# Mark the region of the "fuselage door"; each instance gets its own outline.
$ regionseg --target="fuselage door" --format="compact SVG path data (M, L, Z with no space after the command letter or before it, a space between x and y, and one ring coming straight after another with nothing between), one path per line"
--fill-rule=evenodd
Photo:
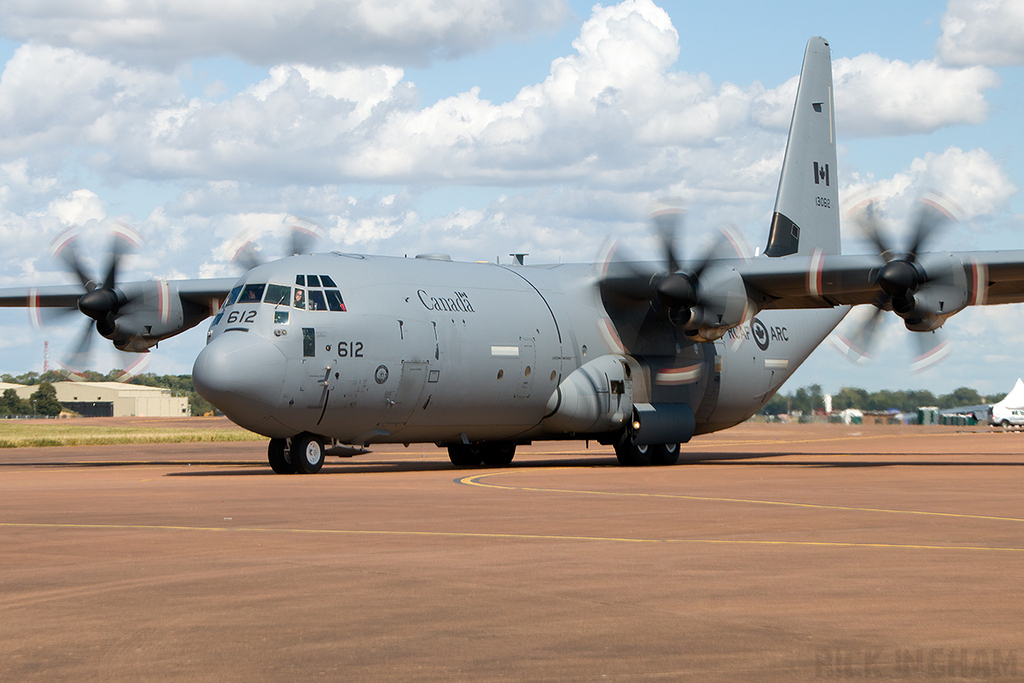
M536 355L535 338L530 338L520 337L520 373L519 382L516 387L515 398L529 398L533 389L534 377L536 369Z
M402 361L401 376L397 390L385 393L385 400L387 405L384 420L384 427L393 432L396 428L404 425L416 407L426 381L428 362L424 361Z

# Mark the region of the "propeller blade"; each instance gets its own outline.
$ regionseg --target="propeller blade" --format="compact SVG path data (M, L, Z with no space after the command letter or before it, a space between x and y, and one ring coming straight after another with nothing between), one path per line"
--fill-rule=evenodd
M840 333L835 333L839 343L833 342L834 346L852 362L859 363L872 359L871 349L874 345L874 340L885 313L884 309L876 306L867 319L851 335L847 336Z
M113 381L124 383L143 373L150 363L152 356L148 353L137 354L135 353L120 352L119 356L123 359L131 362L125 364L125 367Z
M954 217L939 204L927 198L922 198L921 204L914 227L914 234L908 253L911 261L915 260L918 253L923 249L925 245L939 235L944 228L954 221Z
M311 253L315 244L318 242L323 232L323 228L317 222L307 218L297 217L290 217L294 224L289 227L290 238L289 255L294 255Z
M89 320L84 327L72 352L63 359L58 361L59 365L70 374L80 375L85 370L89 367L91 360L91 348L94 335L94 328L95 324L93 320Z
M285 220L289 221L287 245L280 249L287 252L282 256L289 256L312 253L314 246L321 238L324 232L322 226L311 219L294 216L290 216ZM267 261L258 240L261 233L253 229L247 229L235 237L228 245L231 254L230 261L245 272L261 265Z
M77 307L54 308L50 307L43 307L39 305L38 289L31 288L27 300L27 310L30 322L34 330L38 331L47 325L67 316L71 314L79 312Z
M744 261L748 261L754 257L754 251L746 237L738 228L735 224L729 223L724 223L717 228L722 236L718 246L723 247L727 244L734 254L719 254L724 258L734 255L737 256Z
M740 349L743 344L753 333L751 322L757 312L757 308L753 301L748 298L745 305L742 321L735 328L727 339L726 343L728 348L734 352Z
M871 241L880 255L884 258L886 254L894 254L894 249L887 237L882 225L876 201L871 201L855 212L851 216L864 235Z
M939 364L950 355L951 349L948 339L940 328L929 332L921 332L915 333L918 349L918 353L911 365L911 373L918 374L924 372Z
M650 301L655 291L653 283L657 277L656 273L642 271L637 267L637 263L621 257L623 250L617 242L610 242L602 250L603 258L598 260L601 264L599 285L602 295L637 301Z
M117 273L124 256L136 250L142 244L142 236L133 228L124 222L115 222L112 232L112 238L108 261L108 267L103 282L103 289L112 290L117 284Z
M249 240L240 246L234 253L231 260L239 267L245 271L247 271L262 265L263 261L259 256L260 249L254 240Z
M736 257L745 258L743 251L745 241L733 226L723 225L717 228L717 233L710 245L691 272L693 277L699 279L704 272L715 260Z
M57 324L62 320L80 311L76 308L52 308L46 307L30 306L28 311L30 322L34 330L39 331L48 326L53 324Z
M678 233L685 213L682 200L678 198L669 197L658 200L651 209L651 219L654 225L655 232L660 240L664 257L669 273L674 273L679 270L680 259L675 248L675 240Z
M76 276L84 288L89 291L97 286L96 282L85 270L79 257L76 243L80 235L79 229L73 226L56 237L50 246L51 254L63 263L68 271Z

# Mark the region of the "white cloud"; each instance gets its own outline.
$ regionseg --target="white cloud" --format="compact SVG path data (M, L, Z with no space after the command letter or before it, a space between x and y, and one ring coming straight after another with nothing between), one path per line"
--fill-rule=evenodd
M708 76L670 70L679 53L678 36L667 13L649 0L628 0L609 7L597 6L573 43L576 53L554 60L545 81L524 87L510 102L492 103L475 88L420 109L414 87L395 66L332 68L295 64L273 66L266 78L228 99L183 98L178 82L155 72L124 68L71 50L29 45L19 48L0 81L0 119L12 133L0 141L0 150L18 153L46 144L91 145L89 164L100 173L204 180L239 179L270 183L415 182L513 185L579 181L602 187L630 186L653 189L683 178L684 194L731 193L769 190L765 167L776 168L792 106L795 79L767 92L761 85L714 84ZM927 61L912 65L866 55L835 61L840 133L870 135L931 131L943 126L982 120L988 108L982 93L998 81L988 69L947 70ZM51 86L41 90L31 86L40 79Z
M100 265L101 256L110 245L106 240L109 227L107 223L109 217L103 200L90 190L80 189L55 197L37 210L24 211L4 206L0 207L0 242L3 246L5 267L0 276L2 286L12 286L43 283L62 284L77 280L66 272L63 266L50 256L50 243L57 235L73 225L81 230L82 262L88 272L96 273L107 264ZM10 186L3 186L0 195L10 194ZM29 176L21 180L31 185L35 180ZM100 251L93 251L92 246L101 244ZM51 193L42 194L44 201Z
M448 0L442 3L429 0L237 0L214 2L187 0L158 4L141 0L99 0L85 4L71 0L7 0L0 5L0 24L6 37L21 41L38 41L130 63L144 62L169 68L195 57L232 55L250 63L266 65L297 61L324 66L346 63L426 64L437 58L455 58L511 38L524 38L532 32L556 28L570 12L564 0Z
M931 60L924 60L911 64L869 53L850 58L840 58L833 61L837 134L841 137L868 137L928 133L947 126L982 123L990 110L984 92L1001 84L996 72L980 66L965 69L944 67ZM788 130L799 78L795 76L780 86L756 96L753 106L753 120L769 129Z
M27 44L19 47L5 66L0 83L0 153L11 155L45 152L57 145L114 145L124 126L141 111L164 105L167 100L180 96L177 83L173 78L150 71L124 67L68 49L36 44Z
M946 12L941 21L942 34L937 43L936 49L939 56L945 63L956 65L978 65L1003 66L1024 64L1024 5L1018 0L949 0Z
M945 68L932 61L920 61L913 64L883 58L874 54L865 54L852 58L836 59L833 65L838 135L876 136L931 132L943 127L961 124L976 124L985 121L989 108L984 96L985 90L999 86L1001 79L992 71L983 67L960 69Z
M104 169L127 168L138 174L190 178L241 178L332 183L352 181L529 184L577 179L607 185L663 183L691 163L705 171L709 158L698 150L736 146L718 179L759 176L736 159L759 166L765 156L764 143L782 147L774 135L734 135L748 125L750 102L763 88L713 84L708 76L669 71L678 54L678 36L666 12L648 0L629 0L613 7L597 7L574 43L576 54L553 61L547 80L524 88L509 102L497 104L481 98L476 87L423 108L417 107L415 89L399 69L386 66L328 69L299 64L275 66L263 81L225 101L175 100L163 107L124 111L118 138L96 160Z
M895 247L909 243L921 198L939 193L938 198L962 223L974 232L966 232L961 228L945 230L937 236L937 243L926 244L926 249L946 248L961 249L976 248L968 242L979 238L980 223L1006 210L1019 189L1003 166L984 149L965 150L952 146L941 153L929 153L913 160L907 168L889 178L880 179L855 173L850 174L843 184L841 195L844 212L874 200L892 234L887 237L895 242ZM846 240L857 240L863 238L861 231L853 225L847 225Z
M106 217L106 210L102 201L95 193L85 189L79 189L62 198L51 202L47 213L55 217L62 223L68 226L82 225L91 221L100 221Z

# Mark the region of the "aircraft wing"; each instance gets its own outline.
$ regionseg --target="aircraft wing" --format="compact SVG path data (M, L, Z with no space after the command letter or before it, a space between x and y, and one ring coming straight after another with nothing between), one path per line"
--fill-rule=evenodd
M74 308L84 291L81 285L55 285L51 286L7 288L0 290L0 307L32 307L31 299L38 296L36 306Z
M237 280L233 278L217 279L161 280L115 283L109 286L93 285L87 290L84 285L54 285L0 289L0 307L26 307L33 322L41 323L45 316L44 309L62 309L81 313L91 319L70 359L75 367L86 367L91 333L95 332L112 341L119 350L135 352L145 352L160 341L192 328L217 311Z
M182 299L204 306L209 305L210 301L215 299L219 302L224 300L231 289L237 283L238 277L233 278L199 279L172 281ZM211 313L217 312L214 309Z
M47 285L36 287L0 288L0 307L75 308L84 293L82 285ZM208 306L211 299L223 300L238 278L218 278L211 279L172 280L167 283L176 290L181 299L202 306ZM119 288L128 291L138 291L154 284L153 282L119 283Z
M878 274L887 262L876 255L813 255L776 258L757 258L736 266L748 287L763 296L762 307L779 309L812 308L876 303L883 293ZM917 264L929 277L919 284L919 292L937 285L962 291L965 305L986 305L1024 302L1024 250L924 253L917 258Z
M1004 251L968 253L964 255L987 269L987 292L984 300L980 304L999 304L1024 302L1024 250L1008 250Z

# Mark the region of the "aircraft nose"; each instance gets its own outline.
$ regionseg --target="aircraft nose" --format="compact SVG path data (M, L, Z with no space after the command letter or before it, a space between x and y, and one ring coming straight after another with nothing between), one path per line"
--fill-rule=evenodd
M254 333L230 332L216 337L199 354L193 367L193 382L198 393L236 423L254 431L273 414L283 390L286 370L286 358L274 344Z

